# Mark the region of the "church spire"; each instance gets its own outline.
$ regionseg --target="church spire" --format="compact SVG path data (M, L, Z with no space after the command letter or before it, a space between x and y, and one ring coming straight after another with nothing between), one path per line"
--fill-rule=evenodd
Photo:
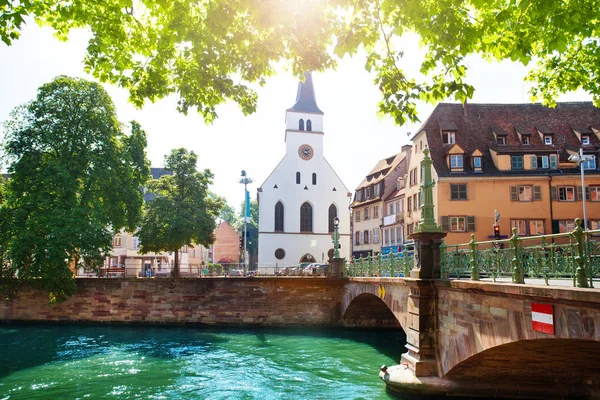
M296 103L288 111L306 112L313 113L323 114L323 112L317 107L316 100L312 77L310 72L305 72L305 82L299 82L297 94Z

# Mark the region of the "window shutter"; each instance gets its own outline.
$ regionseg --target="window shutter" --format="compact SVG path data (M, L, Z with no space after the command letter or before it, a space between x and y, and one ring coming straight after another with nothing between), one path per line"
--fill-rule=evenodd
M467 231L474 231L476 230L475 225L475 216L467 216Z
M581 201L582 199L582 186L577 186L577 201Z
M542 200L541 187L542 186L534 186L533 189L533 193L534 201L540 201Z
M510 200L513 201L518 201L519 197L518 191L518 187L516 186L511 186L510 189Z
M530 165L531 169L537 169L537 157L535 155L531 155L533 156L530 156Z
M590 187L588 186L586 187L585 188L585 198L588 202L590 199Z
M557 155L551 155L549 156L550 168L553 169L557 169Z
M552 220L552 234L555 234L560 233L560 229L559 220Z
M444 231L449 231L449 217L447 216L443 216L441 217L442 229Z
M359 234L359 244L364 244L364 240L363 231L360 231Z
M550 190L551 198L552 201L557 201L558 195L558 191L556 186L551 186Z

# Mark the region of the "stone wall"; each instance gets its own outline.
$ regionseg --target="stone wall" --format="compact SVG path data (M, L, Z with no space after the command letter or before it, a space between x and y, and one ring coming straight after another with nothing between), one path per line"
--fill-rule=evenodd
M166 324L239 324L283 326L288 325L319 325L332 326L340 324L341 302L344 281L340 279L310 278L279 278L262 277L258 278L205 278L159 279L83 278L77 280L78 292L66 302L49 307L46 293L22 287L13 301L0 301L0 320L31 321L93 322L149 323Z

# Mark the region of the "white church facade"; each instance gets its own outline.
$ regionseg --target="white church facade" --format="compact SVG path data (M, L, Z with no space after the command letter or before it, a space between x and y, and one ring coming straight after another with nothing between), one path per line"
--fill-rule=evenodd
M323 113L317 106L311 73L306 73L305 81L299 83L296 102L286 113L286 129L285 134L286 154L258 190L259 217L258 268L261 273L273 274L287 266L313 262L327 262L333 253L332 233L334 228L334 218L339 218L340 247L340 256L349 259L351 242L349 204L351 194L325 158L323 148Z

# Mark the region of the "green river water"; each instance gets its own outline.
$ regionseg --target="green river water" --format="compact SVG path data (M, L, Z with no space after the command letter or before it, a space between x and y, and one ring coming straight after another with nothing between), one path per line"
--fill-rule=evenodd
M97 398L184 399L391 399L378 375L379 366L398 364L401 353L406 352L403 332L311 329L218 328L82 325L0 325L0 399L93 399Z

